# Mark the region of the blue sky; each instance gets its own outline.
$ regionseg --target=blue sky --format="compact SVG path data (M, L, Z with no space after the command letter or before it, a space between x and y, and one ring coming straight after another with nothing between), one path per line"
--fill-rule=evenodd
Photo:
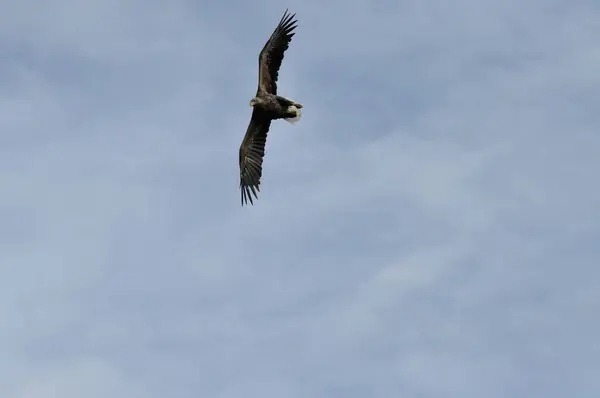
M3 398L324 397L592 398L600 395L600 317L600 187L600 121L596 115L600 82L600 5L591 1L343 1L284 3L268 0L217 3L127 0L53 0L7 2L0 13L0 190L0 394ZM240 208L238 150L252 111L248 105L257 87L257 54L286 8L298 14L299 26L280 73L280 93L305 105L299 124L274 123L270 131L261 193L255 206Z

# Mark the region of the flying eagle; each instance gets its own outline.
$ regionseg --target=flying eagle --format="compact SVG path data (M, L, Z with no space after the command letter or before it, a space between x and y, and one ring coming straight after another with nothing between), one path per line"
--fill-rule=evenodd
M252 116L239 151L240 185L242 206L249 201L253 204L252 193L256 199L262 173L262 165L265 152L266 139L272 120L283 119L293 124L300 119L302 105L282 96L277 95L277 85L278 73L284 57L284 53L288 48L293 36L297 21L293 19L296 14L290 15L286 9L279 23L259 54L259 65L258 88L255 96L248 104L253 107Z

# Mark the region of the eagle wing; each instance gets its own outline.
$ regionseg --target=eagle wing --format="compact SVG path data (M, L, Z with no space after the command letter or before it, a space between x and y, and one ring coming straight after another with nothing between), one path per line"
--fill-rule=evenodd
M295 14L289 15L287 8L279 23L259 54L259 81L257 93L262 92L273 94L277 94L277 88L278 72L281 66L284 57L284 53L288 48L294 34L293 30L297 27L297 21L293 19Z
M271 124L271 119L266 115L259 108L255 107L244 138L240 147L239 154L240 180L240 185L242 206L249 201L253 205L252 192L257 199L257 191L260 191L259 187L262 174L262 165L265 152L265 147L267 135Z

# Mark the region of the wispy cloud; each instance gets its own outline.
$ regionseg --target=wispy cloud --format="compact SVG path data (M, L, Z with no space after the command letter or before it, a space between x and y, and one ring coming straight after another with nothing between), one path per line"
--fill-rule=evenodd
M248 101L256 90L258 52L287 6L269 0L209 7L191 2L91 1L58 0L46 5L31 1L11 2L0 14L0 82L1 202L0 211L0 395L7 398L260 396L265 397L590 397L598 395L600 288L599 284L600 192L595 183L600 161L597 110L600 8L592 2L415 2L308 2L289 7L300 23L280 74L280 91L306 105L300 124L274 123L268 140L262 191L254 207L239 206L237 151L250 117Z

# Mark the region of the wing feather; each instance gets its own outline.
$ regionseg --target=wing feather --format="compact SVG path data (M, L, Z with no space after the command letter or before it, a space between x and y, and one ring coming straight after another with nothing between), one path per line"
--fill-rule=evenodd
M265 146L268 132L270 127L271 121L259 108L255 107L244 138L240 147L239 154L240 180L241 199L242 205L247 204L248 199L253 206L252 193L257 200L257 194L260 190L259 186L262 175L262 166L265 153Z
M292 38L296 34L292 31L297 27L297 21L293 19L296 14L289 15L287 8L279 23L259 54L259 81L257 93L262 92L273 94L277 94L277 87L278 73L284 57L284 53L288 48Z

